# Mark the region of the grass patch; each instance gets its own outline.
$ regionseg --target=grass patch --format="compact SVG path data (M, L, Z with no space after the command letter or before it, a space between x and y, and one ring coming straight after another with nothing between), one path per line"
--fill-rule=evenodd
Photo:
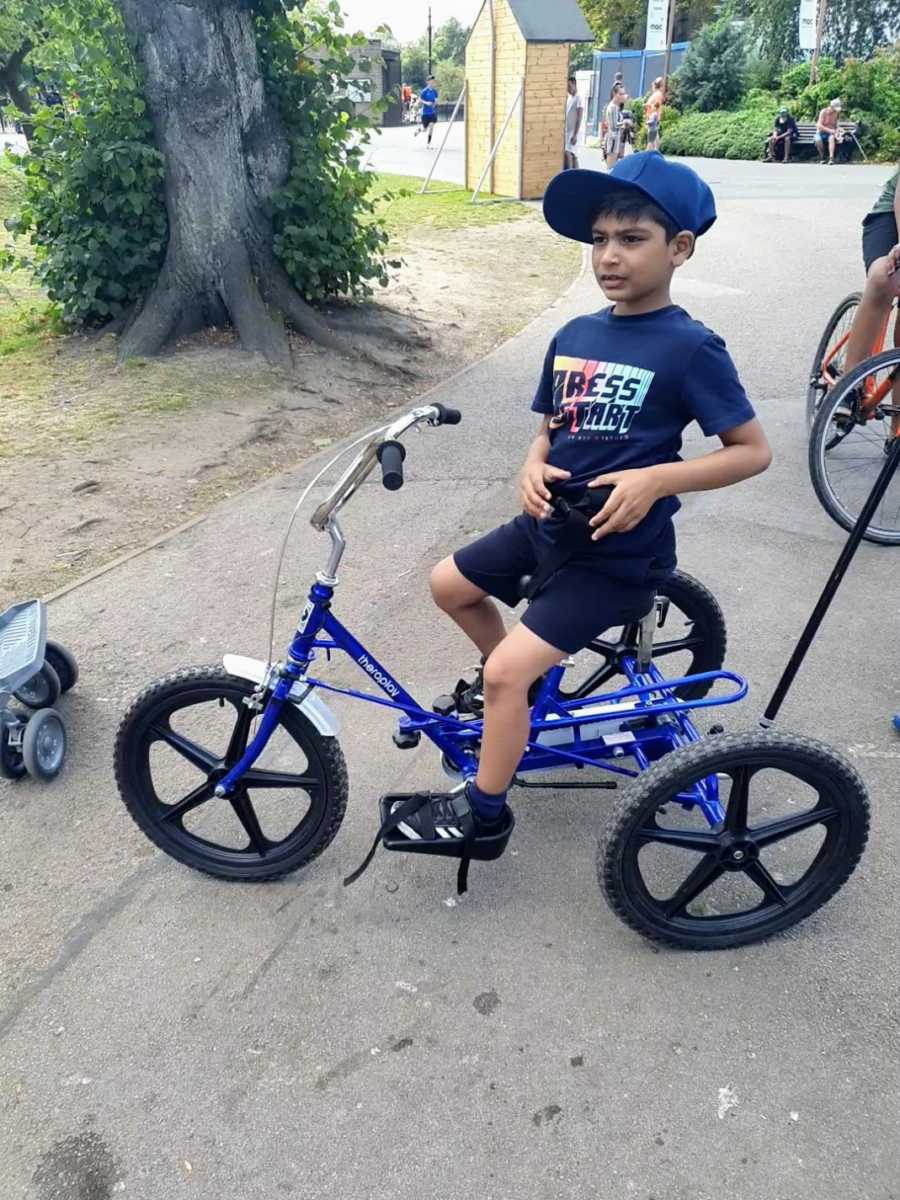
M383 173L377 175L372 194L377 201L378 213L394 243L401 243L410 235L428 229L447 231L498 224L528 216L530 209L519 201L470 204L470 190L459 185L435 181L429 186L436 189L420 196L422 178ZM485 200L496 199L486 195Z

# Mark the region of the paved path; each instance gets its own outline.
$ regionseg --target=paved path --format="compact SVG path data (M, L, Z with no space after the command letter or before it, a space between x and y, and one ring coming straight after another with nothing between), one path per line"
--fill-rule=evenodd
M264 655L268 587L277 538L311 463L216 508L204 523L68 595L51 607L52 632L79 652L83 679L66 704L74 747L68 773L53 787L2 787L3 995L0 1025L0 1194L5 1199L270 1200L278 1195L347 1200L514 1200L711 1200L887 1200L898 1195L898 1047L896 1017L900 836L895 814L900 753L887 721L898 702L896 554L865 546L784 711L783 723L853 752L872 792L874 833L859 872L835 902L785 938L743 951L702 956L658 951L620 925L599 899L592 856L610 801L576 792L521 798L514 851L494 866L474 867L472 895L451 907L452 873L444 864L382 855L353 890L340 887L372 837L378 794L440 778L428 753L398 754L382 713L341 706L353 791L341 836L314 866L276 885L249 887L213 882L158 855L126 818L110 776L113 734L124 704L145 681L179 665L217 660L224 650ZM859 281L858 222L885 171L713 163L722 219L680 277L675 296L726 336L777 451L770 473L736 490L690 499L679 520L681 563L715 590L730 622L729 664L751 677L750 700L722 714L729 727L752 727L841 545L841 533L818 508L806 478L802 406L809 353L835 298ZM527 406L548 337L567 316L598 304L588 279L511 343L437 392L464 411L464 424L410 441L406 490L393 496L373 484L347 513L349 551L337 608L425 698L443 690L471 655L427 603L427 569L451 547L513 511L512 477L534 421ZM278 621L285 637L323 547L304 523L294 539Z

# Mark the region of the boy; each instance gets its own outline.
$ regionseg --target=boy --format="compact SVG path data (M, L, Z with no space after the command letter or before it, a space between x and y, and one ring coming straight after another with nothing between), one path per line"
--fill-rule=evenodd
M593 270L612 307L570 321L552 340L532 407L542 422L525 460L519 483L524 514L439 563L430 580L435 601L473 641L483 656L484 731L477 776L464 784L468 811L461 826L459 795L438 796L398 827L407 837L466 837L466 821L478 836L498 832L507 820L506 793L529 738L529 687L548 670L608 628L641 619L650 609L657 586L676 566L673 520L679 493L724 487L766 470L772 456L722 340L670 302L670 280L716 217L712 192L693 171L652 151L625 158L610 175L584 170L563 172L550 183L544 199L545 218L559 234L593 244ZM562 523L549 506L554 493L576 503L588 490L606 485L613 490L575 553L533 594L520 622L508 634L492 596L515 607L521 577L534 573L554 543ZM696 419L707 436L718 436L723 448L683 463L678 456L683 429Z
M564 169L578 169L579 165L577 154L578 137L583 120L584 110L583 100L577 89L577 81L575 76L569 76L567 83L567 97L565 123Z
M431 146L434 127L437 121L437 113L436 106L438 98L438 93L434 85L434 75L428 75L426 82L426 86L420 94L421 110L421 127L416 129L415 137L421 130L427 132L427 146Z

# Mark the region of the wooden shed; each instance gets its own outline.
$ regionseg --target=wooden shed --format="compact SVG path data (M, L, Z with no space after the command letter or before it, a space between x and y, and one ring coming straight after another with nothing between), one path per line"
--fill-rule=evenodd
M484 0L466 47L466 183L473 191L478 185L497 139L503 136L482 187L491 192L521 199L540 199L550 179L563 167L566 90L570 44L595 40L576 0Z

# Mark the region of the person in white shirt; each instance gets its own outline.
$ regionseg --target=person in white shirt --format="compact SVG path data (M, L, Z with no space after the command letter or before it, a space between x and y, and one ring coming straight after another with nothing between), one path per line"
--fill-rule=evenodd
M584 105L582 97L578 94L576 77L570 75L567 85L568 96L566 105L564 169L577 169L579 164L576 152L578 135L582 124L584 112Z

